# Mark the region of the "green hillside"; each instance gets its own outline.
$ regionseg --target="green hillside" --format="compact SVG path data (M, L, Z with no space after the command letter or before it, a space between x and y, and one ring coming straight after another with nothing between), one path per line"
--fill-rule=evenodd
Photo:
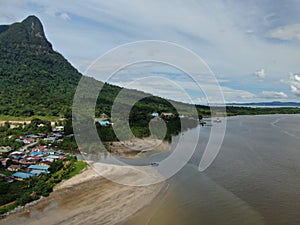
M40 116L56 116L65 117L66 114L70 115L73 97L78 83L82 76L62 55L53 50L51 43L47 40L40 20L34 16L30 16L21 22L10 25L0 25L0 115L19 116L23 117ZM115 98L121 89L120 87L106 84L99 95L98 104L96 111L96 117L102 113L110 114L111 106ZM175 113L174 109L168 102L161 98L157 97L150 97L137 104L137 108L140 113L145 111L150 112L154 110L167 111L171 111ZM144 95L142 92L132 90L127 93L127 98ZM123 104L127 104L126 98L123 98ZM97 84L100 81L92 81Z
M68 128L71 123L70 117L74 94L78 84L82 76L62 55L54 51L51 44L47 39L43 30L43 26L37 17L33 16L29 16L23 22L10 25L4 25L0 26L0 116L4 117L42 117L46 118L61 117L67 118ZM176 115L177 112L170 102L162 98L149 95L139 91L131 90L125 90L125 95L120 99L119 104L118 118L128 119L122 114L123 109L127 108L132 105L131 99L142 99L134 105L130 113L129 121L134 134L140 137L149 136L148 124L151 119L151 112L171 112ZM122 88L109 84L105 84L98 98L94 116L98 117L103 113L111 116L111 109L116 97ZM116 140L112 127L102 127L97 124L98 131L102 139L107 141ZM168 134L176 133L181 128L179 118L177 117L168 122ZM190 105L174 102L184 113L189 115ZM97 86L104 84L91 78L87 78L88 82Z
M15 23L9 26L0 26L0 114L4 115L19 116L47 115L54 116L61 116L70 108L70 104L73 97L75 88L81 76L81 75L62 55L54 51L50 42L46 39L42 25L38 18L34 16L30 16L20 23Z

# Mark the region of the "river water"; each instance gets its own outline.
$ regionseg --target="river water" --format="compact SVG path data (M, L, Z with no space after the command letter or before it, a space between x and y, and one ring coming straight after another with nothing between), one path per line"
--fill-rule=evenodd
M211 130L209 126L199 128L201 137L194 154L186 166L168 181L169 187L149 205L128 220L122 225L245 225L300 225L300 115L272 115L270 116L240 116L228 118L225 138L221 150L213 164L204 172L198 172L198 165L201 158ZM163 153L152 156L151 160L157 160L161 157L165 157L169 153ZM196 132L196 130L191 130L187 132Z
M191 146L197 144L196 151L186 165L174 176L169 179L166 186L152 203L130 217L121 225L300 225L300 115L272 115L270 116L245 116L229 117L224 141L217 157L208 169L203 172L198 172L198 166L211 131L211 126L198 127L187 131L181 134L188 142L181 150L181 155ZM4 224L41 224L40 220L46 222L42 224L111 224L111 218L125 217L116 210L104 218L98 211L108 209L105 204L113 202L119 206L118 200L123 198L113 194L115 190L127 186L113 185L109 182L96 180L69 189L52 193L49 199L20 214L12 215L9 221L0 221ZM156 152L156 153L147 157L133 160L127 159L128 163L139 165L148 165L152 161L159 161L170 155L173 151ZM196 144L193 138L200 128L200 139ZM128 191L123 193L128 198L136 198L133 194L127 196ZM180 136L174 136L172 146L174 145ZM105 202L101 200L101 196L106 198Z

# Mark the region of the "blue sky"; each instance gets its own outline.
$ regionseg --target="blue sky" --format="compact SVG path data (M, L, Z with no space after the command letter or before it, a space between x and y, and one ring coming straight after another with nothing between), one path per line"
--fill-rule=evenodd
M112 1L90 0L83 1L31 0L0 0L0 24L8 24L22 20L32 13L40 18L44 26L47 37L57 51L61 53L78 69L84 73L91 62L109 50L125 43L144 40L160 40L173 42L193 51L205 61L217 78L222 89L227 102L283 101L300 101L300 1L296 0L283 1L271 0L243 1L203 1L190 0L182 1ZM142 76L161 76L167 81L168 79L182 86L188 92L195 103L206 102L205 97L210 98L214 102L213 96L205 96L201 91L194 88L192 82L180 71L169 66L162 66L151 64L143 65L122 69L110 82L121 85L143 90L169 98L181 100L175 87L167 87L163 81L157 83L133 81Z

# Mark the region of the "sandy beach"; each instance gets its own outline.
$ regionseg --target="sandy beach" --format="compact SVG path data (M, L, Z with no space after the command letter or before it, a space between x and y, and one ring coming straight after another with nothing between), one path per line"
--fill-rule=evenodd
M149 138L145 138L141 139L136 138L129 141L123 142L113 142L107 143L108 148L112 151L112 153L121 157L128 158L138 158L143 157L149 154L153 154L155 152L166 151L170 150L170 145L168 142L158 139Z
M42 224L49 225L53 225L57 224L64 225L70 224L74 225L85 224L110 225L119 223L135 213L151 202L158 194L164 185L163 183L147 186L139 187L135 187L118 184L110 181L100 176L89 166L86 170L72 178L61 183L55 187L55 191L48 197L43 199L34 205L26 207L19 212L10 215L0 220L0 224L12 225L18 224L27 225L38 225ZM108 173L118 178L123 179L127 182L131 180L142 180L146 178L143 175L136 173L129 167L112 166L105 164L97 164L97 169L102 169L103 173Z

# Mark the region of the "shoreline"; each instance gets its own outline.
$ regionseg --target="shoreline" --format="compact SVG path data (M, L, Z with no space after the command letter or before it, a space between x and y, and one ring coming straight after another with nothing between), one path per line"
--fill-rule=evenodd
M45 199L46 199L54 192L61 189L68 188L72 187L72 185L77 184L79 184L89 180L93 178L92 177L88 175L87 176L83 173L87 173L88 170L90 174L92 169L88 163L86 167L86 168L82 170L79 174L77 174L69 179L65 180L63 180L59 183L54 186L53 189L53 190L48 197L41 196L39 199L33 201L28 203L23 206L19 206L8 212L0 216L0 221L11 215L12 215L26 209L27 208L31 206L33 206L37 204ZM85 179L80 178L84 175Z
M154 198L147 204L143 207L141 208L133 214L121 221L114 225L127 225L132 223L130 222L137 220L135 219L139 219L140 214L144 212L145 211L147 211L147 218L144 218L143 216L143 220L145 220L149 221L152 217L155 212L156 208L151 207L151 204L156 204L156 206L160 206L162 205L167 193L170 184L168 182L164 182L163 186L162 187Z
M68 180L65 180L56 186L50 196L39 199L38 201L27 205L21 209L0 219L0 221L6 224L26 224L30 225L41 224L80 224L84 223L89 224L100 224L111 225L120 223L127 220L131 216L152 202L165 186L165 182L153 185L141 187L134 187L117 184L102 177L94 171L94 170L89 164L86 169ZM113 166L105 165L106 173L111 173L118 177L125 176L124 179L143 179L143 177L126 173L124 176L124 168ZM99 164L100 168L104 166ZM119 212L116 214L113 212Z

